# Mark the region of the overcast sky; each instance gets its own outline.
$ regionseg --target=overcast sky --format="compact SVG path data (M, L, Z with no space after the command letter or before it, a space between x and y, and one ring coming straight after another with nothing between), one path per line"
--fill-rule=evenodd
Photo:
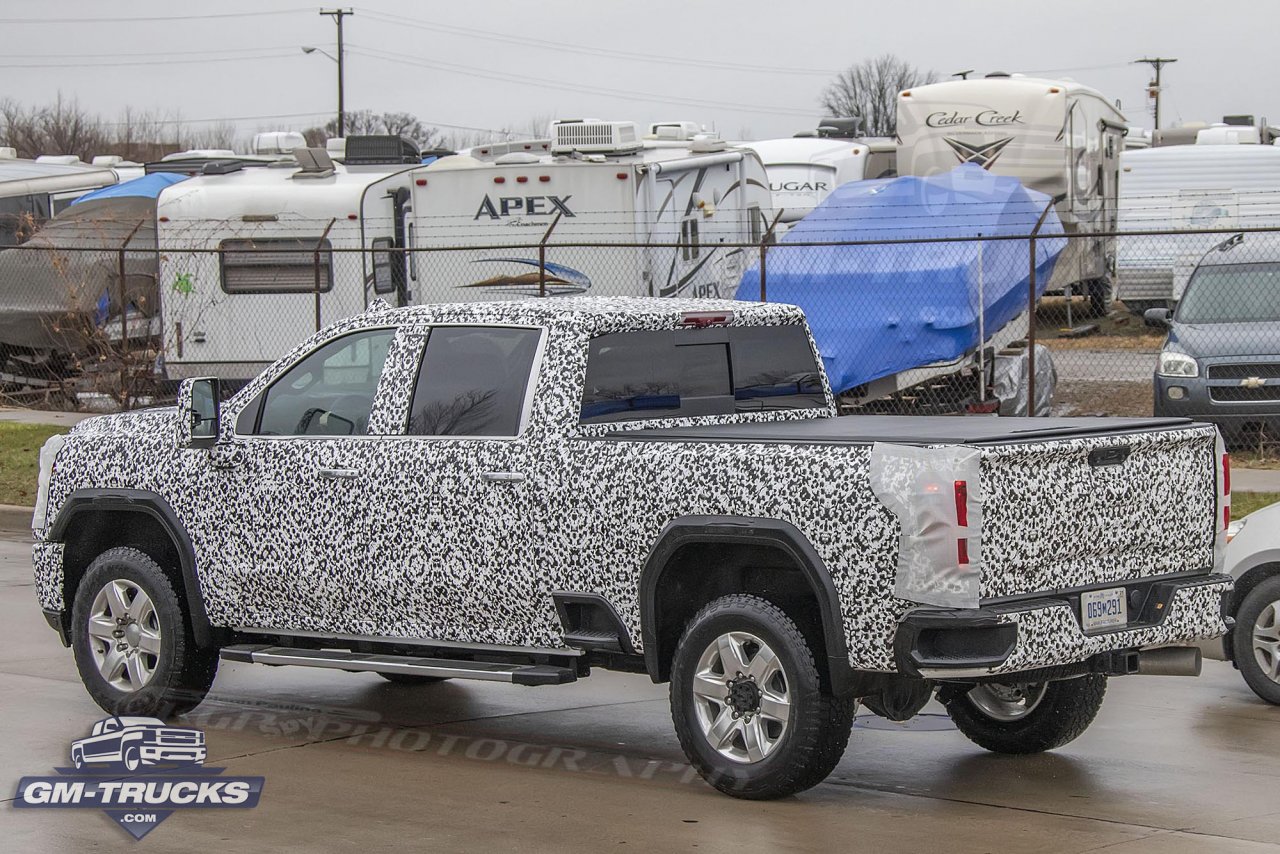
M346 107L413 112L429 124L489 129L526 125L533 117L576 116L632 120L691 119L714 126L726 136L780 137L815 125L820 91L839 68L886 51L945 76L960 69L1020 71L1075 78L1120 101L1132 125L1151 126L1145 90L1152 69L1129 61L1155 55L1179 58L1165 70L1165 124L1248 112L1280 124L1280 107L1273 82L1280 4L1250 0L1010 0L855 3L848 0L583 2L579 0L424 2L383 0L359 4L347 22ZM186 120L237 118L243 132L319 124L336 110L336 66L319 53L303 55L303 44L334 51L335 27L318 9L283 0L233 0L217 4L149 0L104 3L99 0L48 0L38 4L0 0L0 51L4 95L35 104L53 99L59 91L109 119L127 106L164 111L179 109Z

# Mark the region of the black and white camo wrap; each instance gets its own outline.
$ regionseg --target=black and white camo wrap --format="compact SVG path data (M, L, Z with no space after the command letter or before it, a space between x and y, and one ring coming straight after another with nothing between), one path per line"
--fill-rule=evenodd
M899 521L872 493L868 476L870 445L748 444L617 440L607 434L656 422L578 425L589 337L616 331L675 328L684 311L733 311L733 324L802 324L801 311L785 305L615 298L440 305L370 312L328 327L265 371L224 406L222 442L212 450L179 448L176 410L163 409L90 419L73 430L59 455L50 490L49 519L77 488L149 489L165 499L191 538L205 609L214 625L549 647L563 646L551 590L596 592L610 601L641 648L638 579L647 554L668 522L688 515L728 515L785 520L801 531L821 558L838 592L852 665L869 670L893 671L892 642L898 621L913 604L893 597ZM1212 561L1212 430L1193 430L983 448L983 597L996 597L1204 567ZM426 328L434 324L499 324L547 329L527 427L516 439L401 438ZM326 438L238 437L233 429L240 410L297 359L334 337L373 327L398 327L369 421L371 436ZM1085 458L1091 448L1122 442L1133 446L1132 461L1117 479L1145 501L1180 496L1165 522L1141 517L1182 559L1121 548L1108 554L1096 537L1111 521L1092 497L1099 485ZM1119 641L1084 638L1051 610L1016 614L1027 633L1016 654L1025 666L1039 666ZM1162 638L1173 641L1222 633L1218 610L1193 597L1170 611ZM42 607L64 608L60 545L36 544L37 587ZM829 388L825 409L662 420L662 426L835 416ZM324 465L355 468L360 480L334 483L316 477ZM485 473L512 471L528 475L525 481L491 481Z

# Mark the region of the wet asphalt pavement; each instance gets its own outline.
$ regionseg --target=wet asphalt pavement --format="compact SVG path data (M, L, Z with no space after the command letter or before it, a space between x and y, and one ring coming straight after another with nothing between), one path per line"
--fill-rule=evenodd
M204 727L210 752L206 765L266 778L260 805L253 810L176 812L139 843L96 810L0 810L3 850L31 852L98 851L628 851L1087 852L1117 854L1280 851L1280 710L1257 701L1229 665L1208 661L1200 679L1145 677L1113 679L1102 712L1085 736L1055 753L1030 757L991 756L964 739L934 705L909 725L890 724L862 712L843 760L830 780L797 797L769 803L737 802L706 787L686 766L670 725L665 690L642 677L602 672L569 686L526 688L458 681L420 687L394 686L373 675L224 663L209 699L178 724ZM0 544L0 739L1 797L11 802L21 775L47 774L67 761L67 747L101 716L79 683L69 650L63 649L35 606L27 541L9 534Z

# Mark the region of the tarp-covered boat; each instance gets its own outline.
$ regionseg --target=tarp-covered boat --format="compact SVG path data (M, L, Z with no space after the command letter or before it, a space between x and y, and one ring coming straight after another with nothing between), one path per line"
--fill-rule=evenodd
M46 224L24 245L0 252L0 345L73 352L84 347L96 328L127 305L146 319L157 310L156 200L162 189L187 177L173 174L153 174L84 195ZM125 247L122 286L120 247Z
M991 174L975 164L964 164L950 172L929 177L907 177L843 184L767 251L766 300L795 304L805 309L835 392L841 393L908 370L964 357L1028 309L1030 235L1047 208L1036 242L1037 292L1044 291L1057 257L1067 244L1049 196L1026 188L1016 179ZM761 279L758 264L743 274L736 296L741 300L761 299ZM939 238L970 238L953 242L937 242Z

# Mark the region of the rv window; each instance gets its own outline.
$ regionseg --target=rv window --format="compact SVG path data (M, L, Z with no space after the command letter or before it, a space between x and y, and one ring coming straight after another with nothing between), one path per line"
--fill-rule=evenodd
M681 226L681 251L682 259L686 261L696 260L700 256L699 237L699 225L695 216L684 220Z
M316 237L228 239L220 243L222 289L228 293L295 293L328 292L333 286L331 242Z
M764 232L763 222L764 218L763 214L759 206L753 205L748 208L750 234L750 238L749 242L757 244L761 242Z
M386 294L394 292L396 288L394 273L394 257L392 251L393 242L391 238L382 237L373 239L372 244L373 290L376 294Z
M436 327L429 333L410 409L406 434L423 436L514 436L518 434L531 371L541 333L539 329L504 327Z
M50 215L48 194L8 196L0 199L0 248L18 245L25 242L41 223L46 221Z
M788 409L825 408L827 403L813 350L803 326L720 328L716 329L617 333L599 336L590 343L584 395L580 415L582 424Z
M319 436L364 435L367 431L370 412L394 329L375 329L351 334L327 343L304 358L275 381L266 391L262 403L250 402L237 423L237 432L250 435Z

